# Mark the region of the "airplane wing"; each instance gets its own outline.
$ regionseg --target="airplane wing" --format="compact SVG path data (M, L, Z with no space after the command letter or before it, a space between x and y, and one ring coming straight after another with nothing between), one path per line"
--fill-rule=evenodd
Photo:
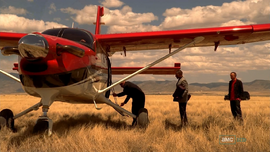
M163 75L175 75L176 71L177 71L181 68L180 65L182 64L178 63L175 63L174 67L153 67L149 68L141 73L139 74L146 74ZM131 74L143 68L144 67L111 67L112 74L115 75L127 74Z
M199 43L189 46L190 47L214 46L215 51L218 45L232 45L264 41L270 40L270 24L258 24L256 25L246 25L240 26L220 27L209 28L193 29L177 30L167 31L144 32L132 33L106 34L96 35L96 39L111 56L114 52L123 51L152 50L157 49L165 49L176 48L180 47L189 42L194 38L198 36L203 36L205 39Z
M2 47L9 46L16 46L16 47L18 46L18 42L20 39L22 37L28 34L24 33L14 33L4 32L0 32L0 50Z

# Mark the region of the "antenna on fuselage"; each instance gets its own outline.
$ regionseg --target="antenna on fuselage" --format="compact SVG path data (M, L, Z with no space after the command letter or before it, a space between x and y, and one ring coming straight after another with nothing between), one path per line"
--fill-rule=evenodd
M103 22L101 22L101 18L104 14L104 8L99 6L98 5L97 14L96 22L92 23L95 25L96 25L95 32L95 34L100 34L100 27L102 24L106 24Z

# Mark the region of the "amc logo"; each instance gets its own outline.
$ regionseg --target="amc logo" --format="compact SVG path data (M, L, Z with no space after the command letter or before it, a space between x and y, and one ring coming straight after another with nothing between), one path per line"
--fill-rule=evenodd
M222 144L236 144L236 136L234 135L220 135L219 138L219 143Z
M236 142L246 142L246 138L236 138L236 136L234 135L219 135L219 144L236 144Z

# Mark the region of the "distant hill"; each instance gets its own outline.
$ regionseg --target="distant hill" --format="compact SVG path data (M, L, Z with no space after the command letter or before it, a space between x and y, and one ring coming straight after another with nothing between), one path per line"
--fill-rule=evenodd
M23 93L24 91L21 86L21 84L14 80L2 74L0 74L0 86L1 84L0 90L0 94L4 94L17 93ZM14 73L12 73L10 74L16 77L19 78L19 75Z
M177 81L176 80L174 81L133 81L133 83L137 84L145 93L146 94L171 94L173 93L175 89L175 85ZM213 92L211 91L227 92L228 90L228 83L224 83L215 82L211 83L193 83L189 84L189 90L191 93L202 92ZM24 91L19 83L13 80L2 74L0 74L0 83L1 85L0 90L0 94L22 93L24 93ZM270 80L255 80L251 82L245 82L243 83L245 92L246 91L253 92L269 92L269 96L270 94ZM115 91L118 92L122 91L122 89L119 85L115 87ZM19 78L18 74L11 74L14 76Z
M227 91L228 89L228 83L210 83L204 84L196 83L192 83L189 85L193 87L191 88L197 91L201 89L203 91L209 90L214 91ZM265 91L269 90L270 91L270 80L255 80L251 82L244 82L243 85L244 86L244 90L251 91ZM270 94L270 92L268 93Z
M173 91L174 93L176 81L144 81L138 82L140 81L134 81L134 83L141 87L146 94L172 94ZM212 83L206 83L208 84L200 83L193 83L189 84L189 90L191 93L198 92L205 92L214 91L227 92L228 90L228 83L224 83L214 82ZM251 82L244 82L243 85L245 91L254 92L266 92L268 91L270 96L270 80L255 80Z

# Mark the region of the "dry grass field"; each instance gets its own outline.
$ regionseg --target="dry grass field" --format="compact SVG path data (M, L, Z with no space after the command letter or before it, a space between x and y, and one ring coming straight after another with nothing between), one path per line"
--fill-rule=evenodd
M148 109L150 122L148 128L144 129L130 127L133 118L121 116L110 107L106 105L98 105L103 108L100 110L95 110L94 105L78 104L71 104L56 102L51 106L48 115L54 121L53 134L50 138L43 134L33 134L32 132L36 119L42 114L41 109L29 113L22 117L15 120L15 126L19 131L16 133L12 133L5 128L0 131L0 152L12 151L24 152L26 151L53 152L57 151L82 152L112 152L116 151L121 152L166 152L179 152L183 151L200 152L210 152L214 151L223 152L231 151L256 152L263 152L270 151L270 131L269 127L270 121L270 97L259 97L251 96L251 100L247 101L242 101L241 105L244 121L242 125L235 121L230 111L229 101L224 101L222 96L193 95L187 106L187 116L190 124L184 128L179 127L180 121L177 102L172 102L172 95L146 95L146 108ZM39 101L39 99L22 94L23 95L0 95L0 109L7 108L12 109L15 114L31 106ZM246 142L238 142L232 145L223 145L219 143L219 135L235 135L236 138L245 138ZM129 110L131 107L131 101L123 107ZM125 98L118 98L118 103L122 102Z

